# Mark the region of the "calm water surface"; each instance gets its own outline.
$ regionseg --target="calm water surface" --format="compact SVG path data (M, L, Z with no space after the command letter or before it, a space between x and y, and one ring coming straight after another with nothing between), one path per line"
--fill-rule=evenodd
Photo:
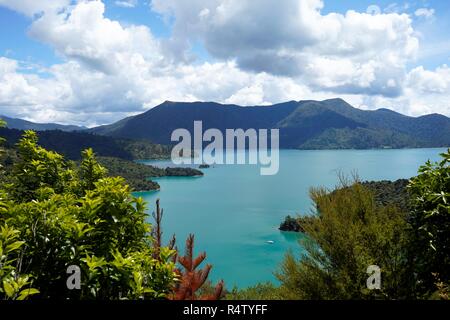
M286 215L304 214L311 210L311 203L308 196L308 189L313 186L323 186L332 187L336 185L338 172L349 174L356 171L362 180L392 180L402 178L409 178L415 175L419 166L429 159L438 161L439 155L445 149L408 149L404 150L376 150L302 151L284 150L280 151L280 168L278 174L273 176L261 176L258 165L218 165L204 170L204 177L169 177L156 179L161 186L161 191L136 193L149 203L149 211L153 211L155 199L159 198L164 209L163 228L166 241L175 232L180 247L184 247L184 242L188 233L195 233L195 250L207 252L207 262L214 265L210 276L212 280L224 279L228 288L233 286L244 287L264 281L276 282L273 272L277 267L288 249L292 249L297 255L303 251L297 242L299 234L278 231L278 226ZM142 161L145 163L165 167L174 165L169 161ZM271 245L266 241L275 241Z

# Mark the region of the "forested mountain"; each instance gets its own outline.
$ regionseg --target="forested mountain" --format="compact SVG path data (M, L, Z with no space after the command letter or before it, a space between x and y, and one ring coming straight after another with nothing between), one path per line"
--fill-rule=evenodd
M225 105L209 102L180 103L168 101L142 114L122 120L116 123L91 129L89 131L96 134L133 139L145 139L155 143L170 144L171 133L178 128L185 128L193 133L193 121L198 120L203 121L203 129L216 128L222 131L228 128L259 129L280 128L280 147L285 148L312 149L326 149L353 148L357 149L378 148L435 147L445 147L450 145L450 119L442 115L435 114L418 117L410 117L385 109L370 111L354 108L340 98L322 101L293 101L270 106L243 107L235 105Z
M137 139L148 139L157 143L170 144L170 137L173 130L180 128L193 129L193 122L196 120L203 120L204 129L211 128L216 128L223 130L230 128L241 128L245 129L252 128L270 128L293 112L297 107L298 103L294 101L272 106L256 107L242 107L235 105L224 105L210 102L180 103L168 101L142 114L122 120L114 124L91 129L90 131L98 134Z
M168 101L142 114L124 119L112 124L70 133L66 131L83 128L50 124L36 124L22 120L4 117L11 129L16 127L41 131L40 140L45 147L62 153L71 158L79 158L80 151L87 147L92 147L102 156L111 156L126 159L143 159L169 157L170 151L167 145L175 143L170 140L171 134L175 129L186 128L193 134L193 121L202 120L203 129L216 128L224 132L227 129L267 129L276 128L280 129L280 147L291 149L366 149L375 148L442 147L450 146L450 119L442 115L434 114L417 117L411 117L386 109L370 111L355 108L340 98L322 101L294 101L268 106L243 107L235 105L226 105L210 102L201 102L185 103ZM16 141L21 132L8 131L5 135Z
M154 159L168 158L170 155L170 147L151 143L147 141L143 141L123 139L119 139L107 136L96 135L88 132L66 132L57 130L38 131L39 141L40 145L48 149L62 154L72 160L79 160L82 151L88 148L93 148L99 156L106 157L114 157L127 160ZM4 128L0 128L0 136L6 138L6 147L13 147L19 140L23 133L21 130Z

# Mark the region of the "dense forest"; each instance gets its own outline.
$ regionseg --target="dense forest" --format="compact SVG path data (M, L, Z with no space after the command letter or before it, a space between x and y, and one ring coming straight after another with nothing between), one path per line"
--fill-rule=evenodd
M208 265L200 268L206 257L206 253L194 254L194 235L187 237L184 255L177 250L175 237L167 244L162 243L162 224L163 212L158 201L153 209L154 224L149 224L146 205L141 198L134 197L129 186L123 178L108 176L106 168L101 164L112 160L105 158L97 159L92 149L82 150L80 163L66 160L63 155L40 146L35 131L25 131L18 142L15 154L2 150L2 157L8 157L7 179L2 179L0 185L0 299L14 300L33 299L162 299L185 300L208 299L422 299L449 299L450 271L450 150L442 155L442 160L437 163L428 162L419 168L418 175L409 180L392 183L362 183L357 180L341 179L341 185L332 190L316 187L311 189L310 196L315 205L313 213L301 221L301 230L305 235L298 245L307 251L299 256L295 251L288 252L276 272L280 284L262 283L246 289L225 291L223 282L214 285L207 279L212 266ZM376 266L382 272L382 285L375 288L368 288L368 266ZM170 174L179 175L179 170L158 169ZM121 164L112 159L117 171Z
M120 139L83 132L69 132L58 130L46 130L37 132L40 143L44 148L57 152L72 160L80 160L82 151L89 148L94 149L99 156L108 157L114 157L126 160L170 159L171 147L152 143L144 140L136 140ZM11 148L15 146L25 131L14 129L0 128L0 136L6 139L5 144L6 148Z

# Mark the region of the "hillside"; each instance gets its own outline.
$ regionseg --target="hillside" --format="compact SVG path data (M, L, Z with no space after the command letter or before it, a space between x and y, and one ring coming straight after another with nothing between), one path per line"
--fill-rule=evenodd
M38 131L39 143L47 149L55 151L64 155L70 160L80 160L81 151L91 147L99 156L108 157L114 157L128 160L159 159L170 157L170 147L151 143L147 141L142 141L123 139L117 139L112 137L97 135L85 132L66 132L58 130ZM8 147L13 147L18 141L22 135L23 131L15 129L0 128L0 136L5 138Z
M293 101L272 106L256 107L242 107L235 105L224 105L211 102L180 103L167 101L162 104L142 114L122 120L114 124L91 129L88 131L98 134L135 139L146 139L156 143L167 144L171 144L170 137L172 132L176 129L181 128L185 128L191 131L193 130L193 122L196 120L203 120L204 130L210 128L217 128L223 131L228 128L241 128L245 129L252 128L267 128L272 127L279 121L285 118L297 108L297 102Z
M123 138L148 140L159 144L171 144L170 137L174 129L186 127L192 134L194 121L199 120L203 121L203 129L216 128L224 132L226 128L260 129L280 128L280 147L291 149L345 149L394 148L421 147L450 147L450 119L442 115L434 114L415 118L403 115L387 109L381 109L373 111L361 110L353 107L340 98L322 101L292 101L271 106L261 106L245 107L207 102L184 103L167 101L142 114L124 119L116 123L91 129L88 131L97 134Z

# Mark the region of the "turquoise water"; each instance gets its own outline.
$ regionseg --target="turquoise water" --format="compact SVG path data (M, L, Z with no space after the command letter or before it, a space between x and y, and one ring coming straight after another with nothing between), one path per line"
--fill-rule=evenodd
M164 209L163 228L166 241L175 232L179 247L184 247L184 242L188 233L195 233L195 250L207 252L207 262L214 264L210 276L212 280L224 279L228 288L233 286L244 287L263 281L276 281L273 274L287 249L292 248L296 254L301 254L301 249L297 242L299 235L294 233L280 232L277 228L286 215L308 212L312 207L307 193L311 186L323 186L332 187L336 185L338 172L349 174L356 171L362 180L376 180L406 178L414 176L419 166L429 159L438 161L439 155L445 149L406 149L402 150L374 150L304 151L284 150L280 151L280 166L278 174L273 176L261 176L258 165L218 165L204 170L204 177L171 177L155 179L161 186L161 191L136 193L149 203L149 211L153 211L155 199L159 198ZM170 161L143 161L157 166L173 166ZM275 241L271 245L266 241Z

